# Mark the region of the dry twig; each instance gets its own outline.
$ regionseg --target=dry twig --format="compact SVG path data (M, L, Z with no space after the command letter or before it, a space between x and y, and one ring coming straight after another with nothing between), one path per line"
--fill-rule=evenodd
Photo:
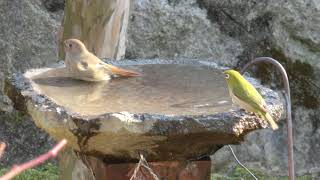
M131 180L133 180L137 178L137 175L138 171L142 168L140 167L144 167L152 176L155 180L159 180L158 176L156 174L150 167L146 160L142 154L140 154L140 158L139 162L136 167L133 174L130 179Z

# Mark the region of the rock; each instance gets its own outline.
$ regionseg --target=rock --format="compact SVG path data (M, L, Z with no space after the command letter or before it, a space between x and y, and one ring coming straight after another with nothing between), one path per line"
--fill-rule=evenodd
M200 9L195 0L174 1L160 0L135 0L132 6L131 15L128 30L128 42L126 54L126 58L152 58L156 57L163 58L181 58L185 57L192 58L211 58L218 62L228 65L234 65L237 61L237 57L242 53L243 49L239 41L232 38L220 31L218 23L211 23L207 17L206 10Z
M1 122L0 131L0 141L6 143L6 149L4 154L0 160L0 166L10 168L10 166L24 162L36 157L43 153L47 152L54 144L54 140L46 133L38 128L28 117L24 116L21 113L15 112L8 115L0 114L0 124ZM55 160L50 162L56 162Z
M13 110L11 101L3 94L4 82L4 78L8 76L12 71L23 71L30 68L41 67L49 63L57 62L57 53L56 36L60 22L61 15L61 11L57 13L49 13L44 7L41 1L35 0L22 1L16 0L0 0L0 20L1 24L0 33L0 95L0 121L1 125L0 130L0 140L8 144L5 155L1 159L1 167L8 167L13 164L22 163L35 157L46 151L51 147L53 140L45 133L37 128L30 119L24 116L19 118L20 120L16 123L16 114Z
M0 4L0 20L3 24L1 29L0 38L0 54L3 54L0 58L0 69L4 76L0 76L3 83L3 77L8 75L12 70L23 71L31 68L44 66L48 63L52 63L57 62L57 45L56 43L57 39L56 34L58 29L59 23L58 19L60 15L58 14L49 14L44 8L40 2L36 0L32 0L28 1L1 1ZM3 88L2 83L1 84L1 89Z

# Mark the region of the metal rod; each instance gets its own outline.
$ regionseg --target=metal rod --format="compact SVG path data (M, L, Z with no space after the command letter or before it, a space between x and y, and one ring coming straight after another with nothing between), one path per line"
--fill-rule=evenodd
M272 64L278 68L280 70L282 77L284 85L285 92L286 108L286 116L287 132L287 136L288 156L288 170L289 180L294 180L295 176L294 168L293 149L293 137L292 126L291 105L290 90L288 77L286 71L282 65L279 62L272 58L268 57L258 57L244 66L241 71L242 75L248 68L254 64L260 63L263 62Z

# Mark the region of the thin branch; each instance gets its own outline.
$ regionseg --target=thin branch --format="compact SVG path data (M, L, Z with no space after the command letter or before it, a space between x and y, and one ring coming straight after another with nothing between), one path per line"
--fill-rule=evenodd
M142 154L140 154L140 158L139 162L136 167L133 174L130 179L131 180L133 180L137 178L137 174L141 168L142 167L143 167L151 174L154 179L155 180L159 180L159 178L156 174L150 167L148 163Z
M0 180L8 180L19 174L24 171L31 168L36 166L44 162L50 158L56 157L59 151L67 144L67 140L65 139L63 139L52 149L48 152L30 161L20 165L14 165L12 169L0 178Z
M241 163L235 154L231 146L229 144L228 146L230 149L233 156L238 164L243 168L256 180L258 180L258 179L246 166Z
M159 180L158 176L156 174L150 167L148 163L142 154L140 155L143 162L142 166L146 168L152 176L153 176L154 180Z
M134 168L134 172L130 179L131 180L133 180L137 178L137 174L139 170L142 165L143 161L141 157L141 156L140 154L140 159L135 169Z

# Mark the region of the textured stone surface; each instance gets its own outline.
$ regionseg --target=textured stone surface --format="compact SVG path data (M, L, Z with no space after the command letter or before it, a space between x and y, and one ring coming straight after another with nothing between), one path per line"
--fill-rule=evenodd
M0 167L9 167L13 165L18 163L25 162L43 153L44 153L54 145L54 141L48 134L36 127L30 118L27 118L20 113L15 112L10 114L9 116L4 114L0 115L0 141L6 143L6 149L4 154L0 160Z
M39 90L32 77L44 71L42 69L28 71L23 75L19 74L15 74L10 78L6 84L6 92L15 103L17 108L27 111L38 126L57 139L67 138L72 147L86 154L101 157L107 162L124 162L131 161L138 158L138 152L144 152L150 161L196 159L205 155L212 154L222 146L220 145L240 143L245 134L251 131L262 127L266 127L266 123L252 114L248 114L237 108L234 110L220 111L210 114L200 115L196 114L184 115L179 114L153 113L144 112L138 113L132 113L130 110L121 112L112 112L99 115L80 115L80 112L74 112L70 111L65 107L55 103L55 100L48 97ZM149 60L138 60L136 61L120 61L122 65L128 64L133 65L166 64L188 64L194 66L204 65L208 68L212 68L213 72L220 69L215 63L211 63L207 61L177 60L161 60L157 59ZM274 92L259 85L252 79L249 79L255 84L264 96L269 106L270 113L278 120L282 112L282 103L278 95Z
M126 56L129 58L151 58L155 57L166 58L188 57L189 58L211 58L218 62L229 65L235 65L238 57L242 51L242 47L239 41L231 38L221 32L217 23L211 23L207 16L206 11L199 8L199 7L194 0L177 1L157 0L135 0L132 6L132 9L128 32L128 42Z
M54 14L48 13L41 2L36 0L24 1L22 2L13 0L13 1L5 0L0 2L0 21L2 25L0 29L0 70L3 74L0 77L0 81L3 82L5 76L7 76L13 70L23 71L27 69L44 66L48 63L52 63L57 62L57 45L56 43L57 39L56 34L58 29L60 14ZM1 105L0 110L5 111L7 107ZM1 82L0 89L4 88L3 87Z

